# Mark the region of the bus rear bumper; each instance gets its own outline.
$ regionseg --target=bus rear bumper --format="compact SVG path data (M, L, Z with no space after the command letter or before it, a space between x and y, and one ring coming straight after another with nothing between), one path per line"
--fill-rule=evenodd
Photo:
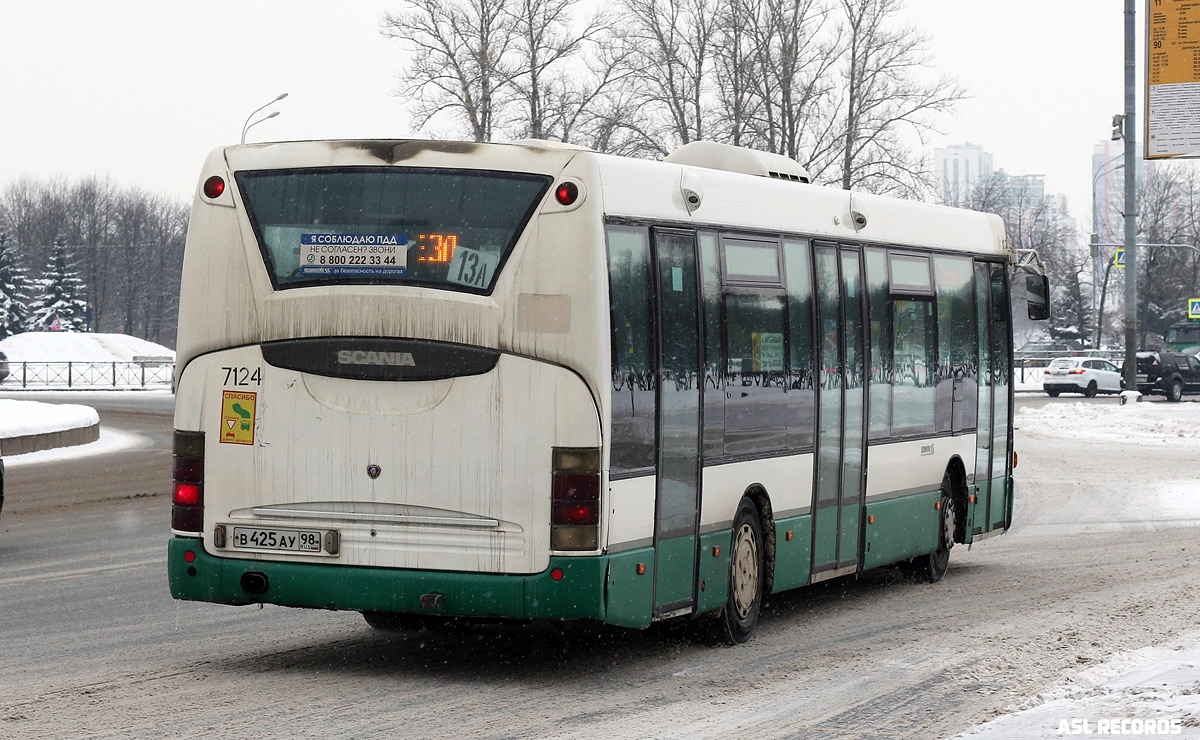
M168 570L171 595L177 599L236 605L266 603L295 607L340 610L394 612L449 616L563 620L586 619L604 620L608 557L552 557L545 572L529 575L512 575L376 568L318 563L273 562L216 557L204 551L202 539L177 537L169 541ZM422 596L441 594L436 611L422 607ZM555 571L561 571L561 579L554 579Z

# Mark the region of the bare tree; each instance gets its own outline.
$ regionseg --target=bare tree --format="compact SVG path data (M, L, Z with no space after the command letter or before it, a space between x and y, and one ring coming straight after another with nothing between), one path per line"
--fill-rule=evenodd
M505 11L511 16L514 32L512 54L517 75L514 84L514 94L521 101L522 114L514 117L513 126L516 136L542 139L557 136L564 140L599 91L611 81L611 64L606 71L602 66L599 74L584 74L577 68L569 73L564 69L566 62L579 59L587 45L599 38L608 20L604 15L593 16L579 31L572 30L573 12L579 0L510 0Z
M831 70L838 58L836 47L824 33L828 12L825 6L815 0L762 0L756 22L744 21L745 25L754 30L754 62L750 78L755 103L749 110L749 124L761 145L766 149L806 163L821 160L823 152L836 146L836 137L831 135L830 126L837 119L827 114L826 108L832 84Z
M512 85L519 71L507 57L515 38L514 15L506 10L506 3L493 0L407 0L408 11L398 13L385 13L380 31L387 38L400 40L409 50L409 65L398 94L415 102L418 125L423 127L441 112L450 112L466 125L470 137L479 142L491 140L498 121L502 120L505 108L511 103Z
M8 184L0 195L0 232L6 232L15 246L11 251L21 264L17 266L30 274L40 275L55 246L72 265L79 265L80 297L87 305L88 327L94 331L124 331L168 344L174 343L179 279L189 206L162 196L153 196L135 188L121 188L107 178L90 177L74 183L60 177L41 180L25 177ZM28 306L45 299L43 295L29 295L24 298Z
M617 41L627 53L628 76L626 81L645 116L627 128L642 140L641 146L662 156L680 145L703 139L708 133L713 116L712 106L708 105L716 14L714 0L621 0L621 24L617 30Z
M1139 346L1146 347L1149 333L1164 334L1170 325L1186 317L1187 298L1195 297L1197 275L1200 271L1196 252L1186 247L1197 244L1196 224L1197 204L1200 198L1194 164L1186 161L1149 168L1146 176L1138 182L1138 242L1144 245L1138 247L1139 289Z
M839 36L846 50L844 66L844 99L841 103L843 125L840 138L840 181L843 188L859 187L880 193L914 195L929 187L927 163L913 155L902 139L904 131L913 132L922 143L935 115L949 110L966 95L964 89L947 76L932 82L924 82L919 76L930 66L924 47L928 39L911 27L893 27L893 21L903 8L903 0L838 0L843 20Z

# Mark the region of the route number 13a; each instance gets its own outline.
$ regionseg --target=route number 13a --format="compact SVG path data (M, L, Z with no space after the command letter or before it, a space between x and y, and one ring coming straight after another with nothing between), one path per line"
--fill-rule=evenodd
M484 252L459 246L454 252L447 276L447 281L475 288L487 288L498 264L498 255Z

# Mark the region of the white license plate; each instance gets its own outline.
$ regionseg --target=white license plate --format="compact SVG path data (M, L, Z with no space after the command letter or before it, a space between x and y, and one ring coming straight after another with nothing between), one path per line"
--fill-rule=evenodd
M322 553L327 530L233 527L230 541L231 547L239 549L264 550Z
M1143 374L1137 374L1136 377L1136 382L1143 383L1148 381L1148 376Z

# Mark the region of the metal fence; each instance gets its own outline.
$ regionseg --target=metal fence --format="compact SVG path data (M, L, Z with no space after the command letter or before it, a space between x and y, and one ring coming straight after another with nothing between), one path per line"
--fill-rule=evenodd
M174 368L173 363L153 362L40 362L8 361L9 375L0 382L0 388L145 388L154 387L171 388Z

